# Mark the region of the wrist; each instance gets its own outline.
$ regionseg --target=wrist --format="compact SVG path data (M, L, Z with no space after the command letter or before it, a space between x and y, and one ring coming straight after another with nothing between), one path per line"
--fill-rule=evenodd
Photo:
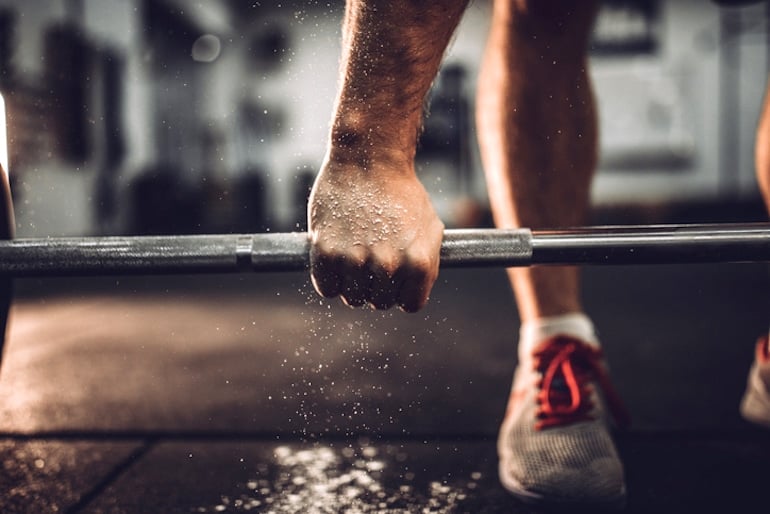
M393 119L383 116L373 118L369 112L343 110L335 118L330 133L328 147L328 159L334 162L355 164L366 168L382 165L399 169L412 168L417 144L419 120L415 121L407 118ZM373 108L370 112L384 112Z
M389 161L393 160L410 162L414 160L421 119L421 112L409 114L395 110L390 103L386 102L382 105L381 99L371 98L365 104L343 96L338 104L329 136L329 148L331 154L343 158L364 159L378 161Z

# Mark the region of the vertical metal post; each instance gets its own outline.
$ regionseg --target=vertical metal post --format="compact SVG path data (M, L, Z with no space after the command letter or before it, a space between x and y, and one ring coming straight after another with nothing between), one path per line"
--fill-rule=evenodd
M739 175L734 164L738 156L740 136L740 77L741 71L740 48L738 38L742 25L741 10L733 8L719 8L719 114L719 158L718 192L720 196L732 197L738 194Z

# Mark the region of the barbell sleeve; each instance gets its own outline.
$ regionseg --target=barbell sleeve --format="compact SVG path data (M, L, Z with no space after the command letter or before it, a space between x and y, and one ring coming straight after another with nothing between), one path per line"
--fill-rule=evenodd
M601 227L539 232L533 235L533 262L539 264L650 264L724 262L755 262L770 261L770 223L750 223L746 224L677 225L630 226Z
M441 251L441 267L507 267L536 265L639 264L770 261L770 223L748 224L676 225L595 227L552 231L534 231L527 229L458 229L445 231ZM310 244L307 233L286 233L110 237L69 237L22 239L0 241L0 275L16 277L129 275L182 274L247 272L299 271L308 268Z

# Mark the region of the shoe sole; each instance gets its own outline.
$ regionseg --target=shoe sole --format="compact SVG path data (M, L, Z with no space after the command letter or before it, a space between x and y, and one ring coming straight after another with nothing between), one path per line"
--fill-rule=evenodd
M744 397L740 407L740 412L744 419L755 424L766 428L770 428L770 417L768 417L768 413L770 413L770 407L766 405L757 398L755 397L756 395L749 392Z
M506 490L519 500L529 505L558 510L564 509L574 512L580 512L588 508L590 512L616 512L624 509L626 505L626 495L625 486L620 494L606 499L598 500L576 500L557 498L542 495L526 489L516 480L504 471L505 466L501 460L498 471L500 482Z
M761 382L755 364L750 371L747 387L740 405L740 414L747 420L758 425L766 427L770 427L770 397L764 389L766 387Z

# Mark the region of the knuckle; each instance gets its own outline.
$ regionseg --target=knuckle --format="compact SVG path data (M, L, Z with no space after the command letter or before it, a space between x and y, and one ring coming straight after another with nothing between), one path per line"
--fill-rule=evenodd
M402 265L401 260L398 255L391 253L385 254L374 254L371 267L374 274L391 279L396 273Z
M431 251L423 246L418 248L410 249L407 253L407 261L410 267L423 273L431 272L435 265L437 259Z
M345 251L341 258L345 263L347 267L357 269L363 269L366 265L368 258L367 251L363 248L358 246L354 246Z
M340 258L339 252L330 243L319 242L312 245L310 251L310 258L311 268L315 270L322 270L334 267Z

